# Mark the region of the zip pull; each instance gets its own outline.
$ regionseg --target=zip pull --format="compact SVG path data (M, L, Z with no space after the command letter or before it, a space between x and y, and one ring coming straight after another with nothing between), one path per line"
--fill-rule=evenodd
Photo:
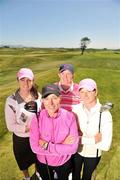
M58 179L58 176L55 170L53 170L54 174L54 179Z

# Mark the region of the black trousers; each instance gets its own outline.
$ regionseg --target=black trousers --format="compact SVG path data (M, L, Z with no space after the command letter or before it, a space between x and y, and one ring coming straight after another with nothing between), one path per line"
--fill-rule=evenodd
M73 173L72 171L73 180L91 180L92 174L93 172L96 168L99 162L101 157L95 157L91 158L85 157L82 156L77 153L76 153L73 158ZM82 177L80 177L81 173L82 170ZM82 168L83 166L83 170Z
M47 165L42 163L37 160L37 164L36 162L38 172L39 172L42 179L43 180L49 180L49 174L47 173L50 173L51 180L54 180L54 172L56 172L59 180L68 180L68 177L71 170L72 162L71 164L71 159L69 160L64 164L60 166L48 166L47 168Z
M30 166L36 162L36 155L32 152L29 141L29 137L20 137L16 136L13 132L13 150L15 158L20 169L21 170L25 170L30 167Z

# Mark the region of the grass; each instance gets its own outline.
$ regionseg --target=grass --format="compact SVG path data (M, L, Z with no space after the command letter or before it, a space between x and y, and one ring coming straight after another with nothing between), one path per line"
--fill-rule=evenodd
M22 172L21 174L18 168L13 154L12 145L12 135L9 133L7 133L2 139L1 143L0 144L1 149L0 152L0 180L20 180L20 179L22 180L23 176L22 178ZM34 172L34 168L35 167L31 166L30 170L30 174L31 176Z
M59 80L57 74L59 65L63 63L72 63L75 68L75 82L78 82L82 79L88 77L95 79L98 85L100 101L103 103L107 101L110 101L114 103L114 107L111 112L113 117L113 139L112 146L109 152L104 152L100 163L97 169L97 180L120 180L120 174L119 176L120 168L120 162L119 164L120 156L120 135L119 137L120 124L119 119L120 121L120 78L120 51L90 51L86 52L83 56L81 56L79 50L69 49L34 49L30 48L18 49L8 49L0 48L0 92L1 96L0 107L0 120L1 118L0 129L0 180L15 180L22 179L22 176L18 168L12 152L12 135L7 131L4 118L4 108L6 97L16 90L17 86L16 75L17 71L22 67L28 67L32 69L35 74L36 79L36 83L38 84L40 93L43 85L57 81ZM31 175L33 172L33 167L31 167Z

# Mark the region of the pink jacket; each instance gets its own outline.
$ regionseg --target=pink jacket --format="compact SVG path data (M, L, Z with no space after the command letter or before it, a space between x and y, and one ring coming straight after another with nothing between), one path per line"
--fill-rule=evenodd
M37 117L34 117L31 123L30 136L30 144L33 151L33 152L37 154L37 157L40 162L45 163L46 163L45 158L47 159L48 165L54 166L58 166L62 165L70 159L72 154L73 154L77 151L79 139L78 134L76 119L73 113L61 108L60 109L56 118L50 118L46 110L44 109L40 112L39 121L39 125L38 127L38 122L36 118ZM75 139L74 143L70 145L66 144L63 144L63 142L68 135L71 135L75 137ZM39 144L39 139L42 139L48 142L49 142L48 149L46 150L42 149Z

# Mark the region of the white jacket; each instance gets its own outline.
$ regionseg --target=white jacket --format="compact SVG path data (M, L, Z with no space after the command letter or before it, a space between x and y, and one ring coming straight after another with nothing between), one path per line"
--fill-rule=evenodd
M110 147L112 140L112 117L110 112L108 111L106 111L102 112L101 116L101 120L100 131L102 134L102 141L96 144L95 143L95 139L94 137L97 132L98 134L100 114L100 109L101 105L98 100L96 105L89 111L86 109L82 103L79 104L74 106L73 111L76 115L77 114L78 119L78 123L82 132L81 143L78 150L79 154L85 157L96 157L97 149L99 149L98 154L98 156L101 156L101 150L108 151Z

